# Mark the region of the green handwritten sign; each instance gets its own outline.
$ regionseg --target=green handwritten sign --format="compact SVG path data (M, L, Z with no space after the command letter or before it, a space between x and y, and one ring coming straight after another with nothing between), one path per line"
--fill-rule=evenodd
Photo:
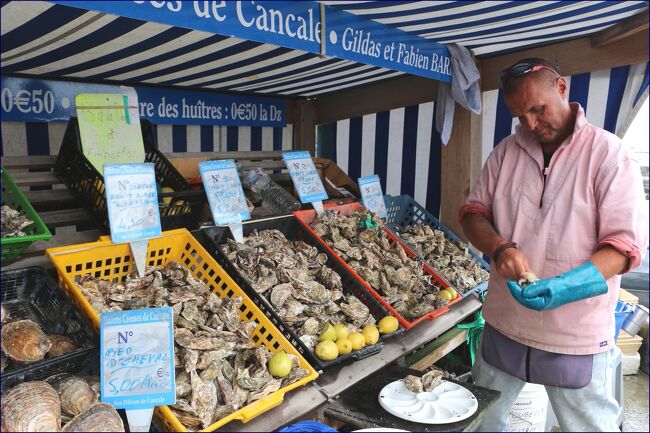
M82 152L93 166L103 175L103 164L108 163L142 163L145 159L144 145L139 121L137 96L132 91L129 95L117 94L78 94L75 98L76 110L79 124Z

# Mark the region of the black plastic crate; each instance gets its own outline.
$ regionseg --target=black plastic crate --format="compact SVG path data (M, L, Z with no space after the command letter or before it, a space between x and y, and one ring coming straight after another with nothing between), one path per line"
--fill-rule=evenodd
M427 210L411 197L407 195L393 196L385 195L384 198L387 210L386 226L397 236L424 262L428 264L425 258L420 255L415 248L410 245L406 240L399 235L400 230L412 225L423 224L427 225L435 229L442 231L447 238L457 245L464 243L459 237L437 219ZM482 257L471 250L467 250L471 257L481 268L488 272L490 271L490 266ZM480 293L487 291L488 281L485 281L461 294L466 296L473 292ZM432 265L428 265L444 278L443 274Z
M143 136L145 155L145 161L155 164L156 183L162 188L167 187L174 189L173 193L158 193L159 201L163 198L171 198L168 204L160 204L159 209L162 229L167 230L175 228L196 228L198 221L198 216L206 200L205 192L201 190L193 190L185 179L157 147L157 138L153 127L149 121L141 119L140 123ZM55 172L64 182L66 186L97 219L100 224L108 230L109 225L103 177L84 155L81 150L81 141L77 117L71 117L68 123L57 159L55 167Z
M283 334L311 365L318 369L323 370L340 364L344 362L362 359L380 352L383 347L383 341L404 331L402 327L393 333L380 336L380 341L376 344L337 358L331 361L323 361L316 357L299 338L295 331L281 319L265 296L255 291L249 282L218 247L232 237L230 230L227 226L202 227L203 236L201 240L206 248L233 279L251 298L255 303L278 328ZM253 230L261 230L278 229L289 241L302 241L317 248L320 253L324 253L329 257L326 265L339 274L341 277L344 294L352 294L367 306L377 321L383 317L390 314L357 280L352 277L334 257L329 254L325 248L309 236L294 216L290 215L270 219L248 222L243 224L244 236L248 236Z
M97 363L97 339L90 325L86 322L62 293L56 281L41 267L28 267L15 270L1 272L2 306L8 311L12 320L28 319L38 324L46 335L54 334L67 336L75 342L78 348L73 351L57 357L51 358L46 357L42 360L25 364L9 361L2 374L2 391L20 382L38 380L42 380L56 373L76 373L88 370L90 364Z

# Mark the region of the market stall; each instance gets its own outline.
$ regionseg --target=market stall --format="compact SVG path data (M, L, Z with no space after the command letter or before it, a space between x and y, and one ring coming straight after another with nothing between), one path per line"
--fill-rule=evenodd
M430 372L435 363L459 347L477 342L475 329L455 326L476 319L490 266L465 244L456 214L492 147L515 128L499 90L498 71L519 58L535 55L555 59L570 79L572 98L581 101L591 121L621 136L648 93L647 2L476 2L159 2L101 2L38 1L2 3L3 324L3 392L13 391L11 399L32 398L30 391L59 394L58 403L48 406L55 424L109 421L148 426L146 411L156 405L152 427L166 430L273 431L307 418L342 427L405 427L386 415L376 392L352 409L362 387L378 391L409 372ZM169 373L171 392L156 394L158 404L132 405L122 395L106 397L109 360L105 333L121 319L137 323L136 311L160 311L156 325L169 334L168 364L160 364L159 378ZM481 116L457 106L446 145L435 128L439 90L453 79L448 43L457 43L472 50L480 80ZM109 199L111 189L151 173L140 189L150 188L161 226L136 238L123 237L111 213L125 197ZM19 289L14 299L5 283L30 270L47 274L45 291L61 297L45 317L33 300L28 315L21 306L30 297ZM443 426L472 431L499 393L450 379L456 391L467 390L479 403L461 407ZM35 222L19 249L5 244L5 203ZM211 200L216 176L235 170L227 193L214 192L217 202L241 194L241 219L226 219ZM13 327L35 339L40 352L30 364L4 343ZM84 378L75 385L88 393L82 408L65 406L62 394L71 381L60 374ZM3 429L29 428L27 416L3 405ZM371 206L360 177L375 175L384 207ZM118 129L90 129L102 111L122 112ZM142 137L142 158L129 159L131 137L114 138L127 126ZM101 163L153 163L150 171L102 171ZM314 172L296 174L288 162L305 150ZM80 94L119 95L117 104L79 100ZM325 195L307 199L300 186L308 180L320 186ZM88 140L107 131L108 141L91 155ZM75 349L60 355L51 350L59 335ZM442 257L425 244L438 241L448 257ZM62 328L58 313L75 322L74 327ZM117 342L127 343L129 331L119 328ZM5 424L5 410L15 411L14 424ZM385 317L396 327L385 331ZM383 217L367 213L361 202ZM406 294L397 301L397 288Z

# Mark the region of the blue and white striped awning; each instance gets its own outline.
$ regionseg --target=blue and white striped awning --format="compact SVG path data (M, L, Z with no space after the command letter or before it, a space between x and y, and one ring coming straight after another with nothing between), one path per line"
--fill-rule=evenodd
M311 97L403 75L388 69L261 43L45 2L2 1L1 31L2 39L2 74L10 73L62 79L174 86L296 97ZM328 7L337 8L443 43L457 42L472 49L478 57L584 36L597 32L647 8L646 1L409 1L405 2L375 1L369 2L324 2Z

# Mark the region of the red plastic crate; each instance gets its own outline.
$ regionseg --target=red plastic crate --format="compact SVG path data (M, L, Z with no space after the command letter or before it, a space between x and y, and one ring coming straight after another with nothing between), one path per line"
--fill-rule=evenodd
M310 225L317 217L316 210L302 210L293 212L296 218L314 238L318 240L352 275L356 279L395 317L404 328L409 329L426 320L432 320L448 312L449 306L461 300L462 296L460 294L446 306L441 308L435 309L420 317L412 321L408 321L401 315L367 282L351 267L328 245L326 241L319 236L311 229ZM448 283L428 265L419 258L416 254L388 229L382 225L382 228L389 238L391 245L398 244L402 247L408 256L422 263L425 274L431 275L435 285L441 288L449 287ZM333 209L345 216L349 216L354 212L365 208L359 202L337 206L325 206L326 209Z

